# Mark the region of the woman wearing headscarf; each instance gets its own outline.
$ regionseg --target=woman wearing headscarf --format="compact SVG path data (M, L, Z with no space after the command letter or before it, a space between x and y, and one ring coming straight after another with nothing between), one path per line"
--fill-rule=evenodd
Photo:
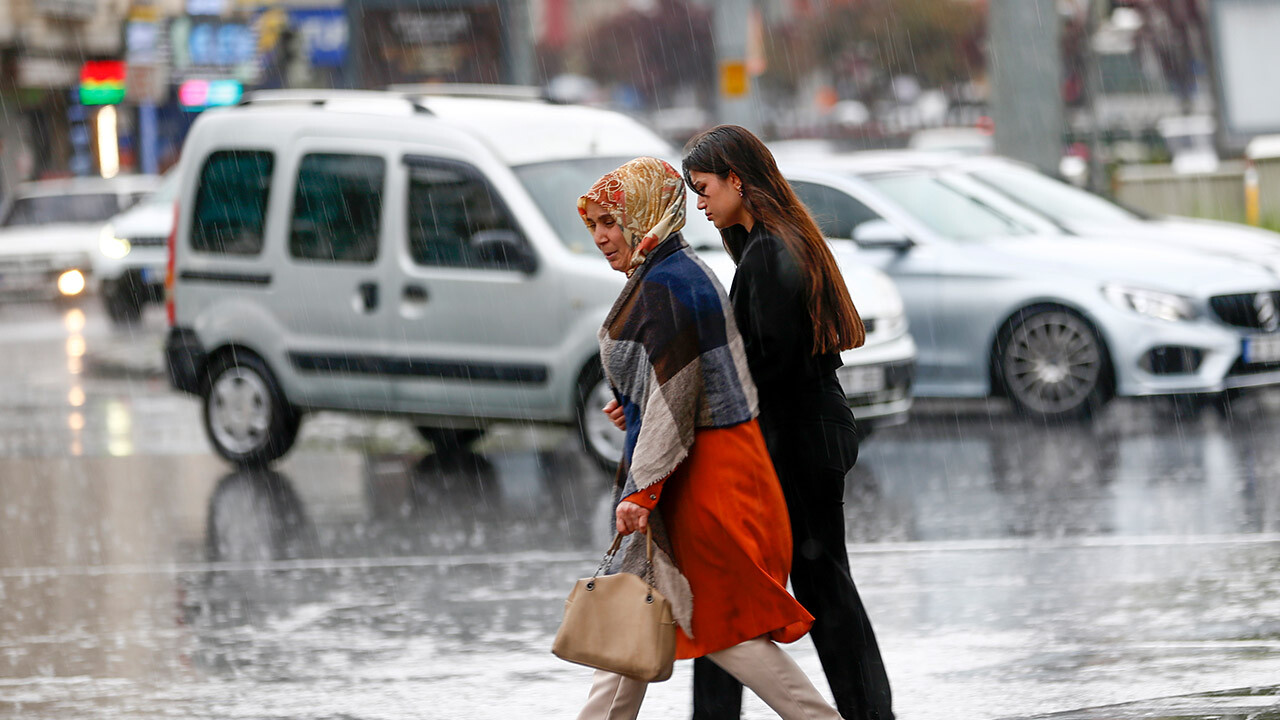
M677 625L676 658L707 657L745 684L784 718L839 718L793 661L774 642L794 642L808 631L812 618L785 589L792 551L785 502L756 421L756 393L727 294L679 234L685 219L686 195L680 174L666 162L648 157L634 160L599 179L579 200L578 209L596 244L612 267L629 277L599 334L603 369L626 419L626 440L615 486L616 529L628 537L611 571L643 573L646 544L631 533L650 529L655 542L654 577L658 590L670 600ZM636 718L648 684L599 670L580 718Z

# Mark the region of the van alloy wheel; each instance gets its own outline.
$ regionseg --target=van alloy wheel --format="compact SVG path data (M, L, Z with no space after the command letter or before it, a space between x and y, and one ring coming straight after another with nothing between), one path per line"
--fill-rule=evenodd
M249 352L219 353L209 363L207 370L208 383L204 387L204 415L206 434L217 452L227 460L242 466L265 465L286 453L295 442L302 417L288 402L270 370L261 358Z
M266 443L271 421L271 399L265 383L257 374L245 368L232 367L217 378L211 391L209 410L211 429L220 444L234 453L243 454L253 451Z
M1050 310L1029 315L1011 328L1002 344L1001 371L1008 395L1023 413L1048 419L1062 419L1086 415L1105 401L1107 362L1105 351L1093 330L1085 320L1066 311Z

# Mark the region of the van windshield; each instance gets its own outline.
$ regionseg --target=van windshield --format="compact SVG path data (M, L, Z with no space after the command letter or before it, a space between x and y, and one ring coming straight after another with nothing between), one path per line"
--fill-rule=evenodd
M590 234L577 211L577 200L601 176L631 160L632 156L620 157L600 157L553 161L514 167L515 173L549 222L563 244L575 253L604 258L595 247ZM720 236L711 223L706 221L696 207L696 195L688 193L688 216L682 233L689 244L699 250L722 247Z

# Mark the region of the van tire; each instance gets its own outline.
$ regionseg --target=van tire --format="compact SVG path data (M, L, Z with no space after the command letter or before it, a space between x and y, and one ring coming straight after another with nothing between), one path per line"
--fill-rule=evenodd
M608 439L607 430L601 422L605 417L601 409L607 401L604 394L609 388L598 359L592 359L584 368L580 375L576 388L575 403L577 423L580 437L584 450L593 461L606 472L612 475L616 471L621 458L621 446L611 447ZM613 399L610 391L607 399Z
M207 437L219 455L238 466L253 467L264 466L288 452L294 444L302 417L288 402L278 383L264 361L254 353L233 349L216 354L208 363L202 390L204 424Z

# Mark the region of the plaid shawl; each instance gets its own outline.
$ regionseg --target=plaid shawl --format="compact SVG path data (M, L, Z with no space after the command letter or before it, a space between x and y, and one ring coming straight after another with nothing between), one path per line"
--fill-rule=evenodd
M691 450L696 429L732 427L755 418L758 401L729 299L714 275L677 232L659 244L630 277L599 333L602 367L626 415L627 435L615 493L615 502L670 476ZM687 582L671 560L659 511L649 517L660 551L655 553L655 578L659 591L671 601L677 622L691 636L692 599ZM644 565L644 540L625 544L613 569L641 573Z

